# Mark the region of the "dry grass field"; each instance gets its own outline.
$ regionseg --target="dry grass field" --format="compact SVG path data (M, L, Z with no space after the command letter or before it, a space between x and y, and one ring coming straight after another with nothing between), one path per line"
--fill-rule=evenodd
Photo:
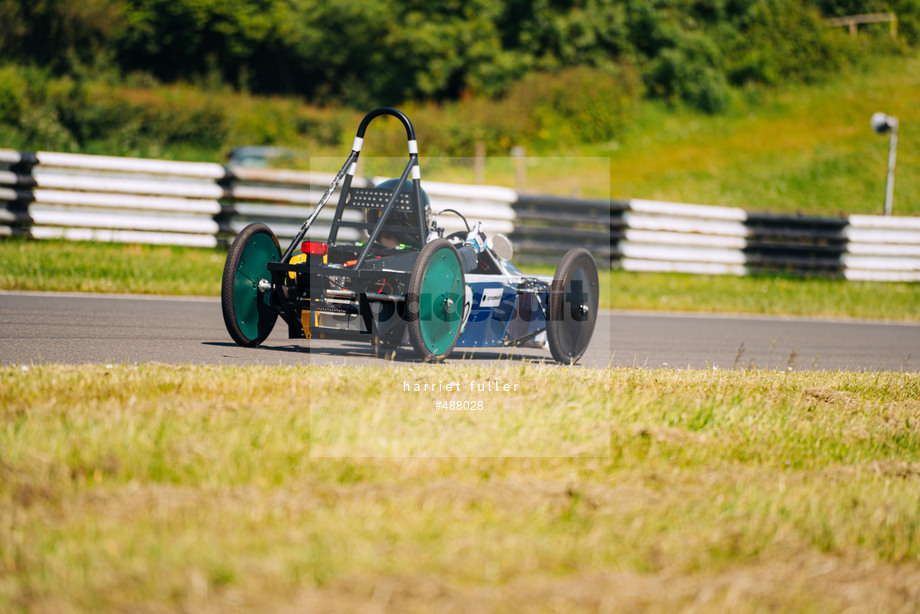
M0 369L0 610L14 612L594 612L916 612L920 598L920 382L917 374L874 373L561 369L515 363L499 367L422 366L394 368L230 368L162 365L8 366ZM482 405L483 409L437 410L438 399Z

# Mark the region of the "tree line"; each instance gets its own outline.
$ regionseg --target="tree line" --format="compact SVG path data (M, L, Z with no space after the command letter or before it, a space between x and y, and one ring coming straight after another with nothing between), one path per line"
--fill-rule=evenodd
M749 84L813 80L860 58L866 41L903 48L920 40L920 0L219 0L0 0L0 62L38 66L54 75L148 75L159 83L215 81L252 93L296 95L316 104L344 104L360 108L409 100L446 101L474 97L499 98L531 74L586 66L601 73L635 72L645 94L715 112L725 107L729 90ZM899 17L900 42L890 43L871 32L855 42L841 29L828 28L822 18L844 14L893 10Z

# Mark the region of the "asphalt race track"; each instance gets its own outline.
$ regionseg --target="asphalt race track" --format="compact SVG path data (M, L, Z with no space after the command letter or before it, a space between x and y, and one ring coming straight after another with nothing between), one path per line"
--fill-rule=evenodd
M224 328L219 299L58 293L0 292L0 361L2 365L52 363L162 363L300 365L315 363L386 366L418 362L410 347L399 350L393 360L378 359L369 343L289 340L281 319L269 339L258 350L235 346ZM600 314L592 343L580 364L590 367L743 368L811 370L920 371L920 324L818 319L612 311ZM452 363L468 360L476 364L525 359L553 363L548 350L495 348L467 351L461 348L450 357Z

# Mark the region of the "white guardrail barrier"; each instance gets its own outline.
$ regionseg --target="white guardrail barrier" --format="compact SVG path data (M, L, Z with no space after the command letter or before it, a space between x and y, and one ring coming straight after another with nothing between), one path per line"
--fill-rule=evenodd
M619 264L624 270L743 275L766 273L787 273L841 277L856 281L920 281L920 218L856 215L844 217L821 217L797 215L777 215L749 212L744 209L639 200L630 200L623 213L622 231L618 243Z
M761 214L735 208L638 200L590 200L521 194L504 187L449 184L422 180L434 211L453 208L472 220L481 220L487 233L507 233L518 248L516 260L554 264L566 250L576 246L589 247L601 266L619 267L626 270L738 275L778 273L840 277L853 280L920 282L920 218L872 216L824 217ZM42 239L86 240L213 247L226 244L247 224L258 221L268 224L283 242L293 237L333 179L332 173L232 167L215 164L0 149L0 236L18 235ZM310 238L325 238L334 208L330 203L311 229ZM451 232L463 229L457 216L443 215L440 220ZM355 187L366 187L385 180L354 177ZM344 240L359 240L359 236L343 236Z
M0 211L0 235L19 232L35 238L153 243L214 247L232 237L251 221L267 223L281 239L292 239L334 178L334 174L239 167L227 168L218 164L179 162L44 152L32 154L0 149L0 201L6 205ZM434 209L452 208L481 221L486 232L511 234L514 215L511 205L518 198L514 190L498 187L470 186L425 182ZM334 202L318 218L309 235L318 237L327 234L334 209ZM459 217L443 216L442 221L451 232L463 228ZM380 181L356 177L352 185L363 188ZM345 240L359 238L348 236L343 228L341 235Z
M845 230L847 241L847 249L842 258L847 279L856 280L887 281L920 281L920 218L852 215L848 219L849 223Z

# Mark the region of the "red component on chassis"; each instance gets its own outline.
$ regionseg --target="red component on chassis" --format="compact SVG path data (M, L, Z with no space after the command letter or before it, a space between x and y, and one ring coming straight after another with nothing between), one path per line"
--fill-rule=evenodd
M322 242L304 241L302 244L302 251L304 254L315 255L325 255L328 251L328 245Z

